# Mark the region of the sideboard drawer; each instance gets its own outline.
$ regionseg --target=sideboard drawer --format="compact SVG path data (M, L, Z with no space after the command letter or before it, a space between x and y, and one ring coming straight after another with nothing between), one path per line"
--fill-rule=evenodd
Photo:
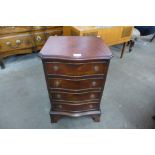
M46 26L32 26L32 29L35 30L45 30L46 28Z
M49 74L65 75L74 76L82 76L86 75L101 74L105 74L108 66L106 61L103 63L96 63L98 62L90 63L67 63L51 62L45 63L45 66L47 70L48 75Z
M18 35L14 35L10 36L0 37L0 51L7 51L19 49L23 49L30 48L34 46L33 39L30 33L25 33Z
M84 37L85 36L96 36L97 37L99 33L98 31L93 31L95 32L86 32L82 33Z
M79 79L71 79L65 78L67 79L59 78L48 78L48 81L50 89L57 90L55 89L60 90L69 90L76 91L93 89L97 89L101 90L101 89L103 85L103 82L106 80L102 77L100 78L95 78Z
M92 103L94 104L89 103L91 104L76 105L62 104L53 104L52 106L52 110L55 111L64 111L75 112L80 111L78 112L87 111L94 110L98 110L99 105L97 104Z
M71 102L86 101L90 101L99 100L100 98L101 93L100 91L96 92L98 91L86 92L74 93L60 92L56 92L52 91L51 96L54 102L55 101L67 101Z
M46 37L48 38L50 36L62 36L63 33L62 28L55 28L53 29L49 29L45 31Z

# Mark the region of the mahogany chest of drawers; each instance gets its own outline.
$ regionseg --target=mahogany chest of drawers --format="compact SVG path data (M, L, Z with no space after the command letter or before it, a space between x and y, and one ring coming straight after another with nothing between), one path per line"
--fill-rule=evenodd
M63 116L68 116L75 117L89 115L93 118L94 121L99 122L101 113L100 107L100 103L106 79L109 63L112 56L111 52L101 39L96 37L80 36L59 36L55 37L49 37L47 41L41 51L40 54L43 63L46 80L51 104L51 109L50 114L51 118L51 122L56 122Z

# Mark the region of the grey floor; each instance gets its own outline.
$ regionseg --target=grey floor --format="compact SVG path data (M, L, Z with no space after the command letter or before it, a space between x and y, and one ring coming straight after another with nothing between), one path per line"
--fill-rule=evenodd
M0 70L0 128L68 128L118 128L155 128L155 121L152 120L152 116L155 115L155 40L151 43L147 40L151 37L149 36L137 41L133 52L129 53L127 48L123 59L119 59L121 46L115 46L111 48L114 56L111 61L104 93L102 99L101 108L103 112L100 123L93 122L91 118L87 117L75 118L63 118L56 124L51 124L49 115L50 105L41 61L37 54L33 54L9 57L5 60L6 66L5 70Z

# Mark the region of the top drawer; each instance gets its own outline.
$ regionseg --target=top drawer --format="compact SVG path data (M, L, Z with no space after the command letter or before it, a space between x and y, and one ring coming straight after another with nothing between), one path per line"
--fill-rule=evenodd
M105 61L101 62L95 62L79 63L70 63L54 62L45 62L45 66L47 74L56 75L60 75L77 76L81 76L97 74L105 74L107 69L108 64L107 66L108 61Z

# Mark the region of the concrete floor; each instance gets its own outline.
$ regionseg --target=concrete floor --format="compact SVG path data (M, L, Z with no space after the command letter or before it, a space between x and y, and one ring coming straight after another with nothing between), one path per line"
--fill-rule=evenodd
M50 105L41 61L37 54L33 54L9 57L5 60L6 66L6 70L0 70L0 128L74 128L144 128L155 128L155 121L152 120L152 116L155 115L155 40L151 43L147 42L149 37L143 37L141 40L137 41L135 47L131 53L126 52L123 59L119 59L121 46L115 46L111 48L114 56L111 61L104 93L102 99L101 108L103 112L100 123L94 123L90 117L72 118L64 117L56 124L51 124L49 115Z

